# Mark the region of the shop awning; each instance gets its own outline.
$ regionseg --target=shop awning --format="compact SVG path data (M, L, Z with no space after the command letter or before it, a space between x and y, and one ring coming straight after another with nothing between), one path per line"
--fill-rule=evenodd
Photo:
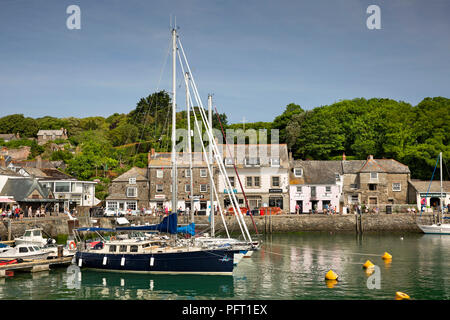
M15 203L16 201L10 198L0 197L0 203Z

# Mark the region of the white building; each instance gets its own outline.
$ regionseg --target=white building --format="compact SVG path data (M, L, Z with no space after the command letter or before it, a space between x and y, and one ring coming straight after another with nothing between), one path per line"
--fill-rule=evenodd
M243 193L239 183L239 178L243 188L251 210L263 207L279 207L285 213L289 211L289 158L286 144L236 144L234 145L219 145L219 150L221 150L227 173L234 192L241 207L246 207ZM218 185L219 197L221 197L221 204L225 209L231 205L226 184L223 176L219 173L218 178ZM238 175L236 173L233 164L235 163Z
M334 161L296 160L291 162L290 185L290 212L295 213L298 204L300 213L307 213L314 212L323 213L323 209L332 209L340 213L340 203L342 195L343 177L340 162Z

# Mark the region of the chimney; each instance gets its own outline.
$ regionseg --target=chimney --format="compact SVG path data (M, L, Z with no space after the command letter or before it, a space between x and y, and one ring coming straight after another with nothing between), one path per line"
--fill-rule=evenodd
M344 162L346 159L346 157L345 152L343 152L342 159Z
M36 168L40 169L41 167L42 169L42 160L41 156L37 156L36 159Z
M6 163L5 159L3 155L0 155L0 167L5 167L6 169Z
M368 160L373 160L373 155L369 155L368 158Z
M292 151L289 151L289 161L292 161L293 159L292 155Z

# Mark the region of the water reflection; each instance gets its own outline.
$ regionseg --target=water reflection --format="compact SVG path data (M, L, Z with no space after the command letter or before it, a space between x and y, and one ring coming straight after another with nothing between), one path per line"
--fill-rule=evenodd
M234 294L234 281L232 276L212 276L190 275L159 275L127 274L108 272L102 272L83 270L81 273L81 278L80 295L87 299L101 297L107 299L159 299L164 298L175 299L195 299L216 297L221 298L232 297Z

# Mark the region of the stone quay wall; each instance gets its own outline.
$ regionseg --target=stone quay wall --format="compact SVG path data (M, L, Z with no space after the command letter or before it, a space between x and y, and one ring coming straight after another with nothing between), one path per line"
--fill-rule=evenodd
M433 223L435 218L432 214L424 214L418 219L419 215L413 214L384 214L340 215L303 214L299 215L289 215L255 216L253 218L259 234L310 231L345 232L413 232L418 233L422 232L416 224L419 219L421 223L428 224ZM76 224L63 215L43 218L27 218L11 221L11 238L22 236L25 230L36 226L41 227L52 237L63 234L70 234L73 227L89 226L88 217L79 216ZM163 217L139 216L126 217L132 223L139 225L147 223L154 224L159 223ZM116 226L115 218L91 218L96 221L91 226L107 228L112 228ZM230 233L240 233L240 228L235 216L225 216L225 222ZM209 224L208 216L195 216L196 231L207 231ZM0 236L2 241L8 240L8 222L6 218L0 224ZM215 228L217 233L225 233L221 216L215 216ZM254 234L255 230L250 216L244 216L245 221L250 233ZM182 225L189 223L188 217L179 215L178 224Z

